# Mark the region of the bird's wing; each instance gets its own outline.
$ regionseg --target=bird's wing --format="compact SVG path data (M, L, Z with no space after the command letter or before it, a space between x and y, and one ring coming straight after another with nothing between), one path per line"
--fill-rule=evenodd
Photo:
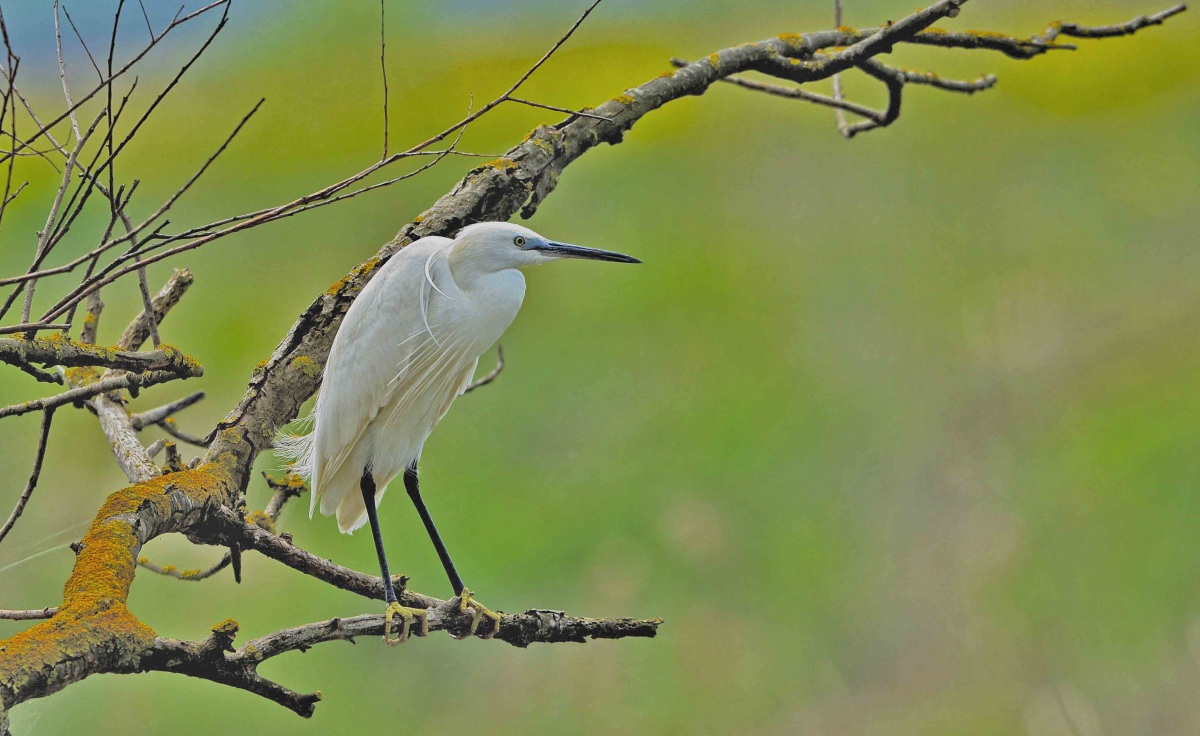
M341 466L355 456L369 451L361 441L367 429L380 412L392 402L397 388L406 384L405 377L440 351L427 323L427 290L419 287L425 281L424 266L430 256L449 239L427 238L395 255L365 288L349 309L332 345L317 403L311 463L313 508Z

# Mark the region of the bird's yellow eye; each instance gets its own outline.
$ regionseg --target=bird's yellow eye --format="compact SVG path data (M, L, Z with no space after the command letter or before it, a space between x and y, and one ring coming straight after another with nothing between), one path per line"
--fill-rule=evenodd
M516 236L513 241L515 245L519 247L523 247L526 243L525 237L520 236Z

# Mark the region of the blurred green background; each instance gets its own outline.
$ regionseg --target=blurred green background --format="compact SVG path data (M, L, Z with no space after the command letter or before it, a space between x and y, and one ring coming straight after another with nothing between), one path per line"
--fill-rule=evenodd
M1021 63L983 52L899 49L896 63L956 76L999 73L997 88L971 98L911 87L899 123L848 142L835 133L832 111L725 87L668 106L642 121L619 147L597 149L572 166L530 225L551 237L628 252L646 260L637 269L572 262L530 272L526 308L503 340L509 365L497 383L460 401L429 442L422 465L427 499L466 580L492 608L552 607L583 615L662 616L658 639L516 648L437 635L393 650L372 639L283 656L262 669L287 686L325 694L310 722L245 692L166 674L96 677L13 712L15 734L450 732L612 734L1179 734L1200 732L1200 449L1200 249L1200 55L1194 11L1162 27ZM136 222L179 186L261 95L265 108L171 216L193 225L290 199L363 168L381 149L378 6L372 2L284 4L235 3L230 26L136 140L118 175L143 180L132 208ZM147 390L134 406L145 409L200 388L209 398L180 416L181 426L202 434L239 399L249 375L313 298L453 185L476 161L456 158L408 183L216 243L170 263L195 271L196 285L163 326L164 338L204 362L204 378ZM504 89L575 19L580 3L387 2L393 149L413 144ZM830 26L829 3L634 1L605 3L523 94L557 106L592 106L665 70L672 55L696 58L735 43ZM66 547L122 477L91 414L59 411L42 486L0 553L0 607L56 605L73 557ZM241 621L243 640L283 627L378 607L251 555L240 587L227 574L196 584L140 573L129 606L162 635L197 639L226 616ZM1159 9L1157 2L1022 2L969 4L951 25L1034 34L1055 18L1108 23ZM60 110L49 3L4 4L30 94L42 110ZM450 594L413 509L395 489L381 509L392 562L422 593ZM32 182L3 224L0 272L25 269L56 175L32 159L17 174ZM281 524L307 549L367 572L376 568L368 535L340 536L330 519L306 520L307 497L285 510ZM29 472L37 418L0 423L0 509L6 515ZM496 154L557 114L513 106L497 110L468 130L463 148ZM202 38L191 31L142 69L140 105ZM112 342L137 307L134 281L106 290L101 339ZM159 563L203 567L221 554L174 538L153 541L144 552ZM917 4L848 1L846 22L860 26L900 17ZM72 7L89 42L102 47L111 3ZM0 402L13 403L47 391L16 370L0 371ZM876 82L848 74L853 98L880 104ZM80 225L62 254L82 252L96 233ZM79 88L88 82L86 60L68 43ZM122 48L142 42L135 8ZM248 503L260 509L269 494L256 477ZM65 286L44 280L39 305ZM151 268L152 286L164 282L171 265ZM175 12L147 2L159 25Z

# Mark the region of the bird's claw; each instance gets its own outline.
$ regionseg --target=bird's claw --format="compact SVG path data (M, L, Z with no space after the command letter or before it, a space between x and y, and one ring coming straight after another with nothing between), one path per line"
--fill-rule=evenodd
M464 639L476 635L481 621L485 617L491 620L493 624L490 631L477 635L483 639L489 639L495 636L500 630L502 616L486 607L473 599L473 595L470 590L464 588L460 596L460 612L472 614L472 622L467 632L453 638Z
M396 600L387 604L384 615L385 619L384 640L390 647L404 642L408 639L411 627L415 621L420 620L420 626L415 635L425 637L428 632L428 622L427 611L423 609L403 607ZM402 621L399 637L394 639L390 637L392 629L392 621L398 614Z

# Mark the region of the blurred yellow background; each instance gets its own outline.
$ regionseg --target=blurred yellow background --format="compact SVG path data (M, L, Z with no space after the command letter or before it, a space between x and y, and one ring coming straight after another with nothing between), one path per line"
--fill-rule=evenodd
M574 262L531 271L525 309L503 340L509 365L497 383L460 401L428 443L422 464L425 496L466 581L490 607L665 618L658 639L517 648L438 635L391 650L373 638L280 657L262 670L289 687L325 694L310 722L245 692L168 674L96 677L14 711L14 734L294 734L400 732L631 734L1180 734L1200 732L1200 449L1200 248L1200 54L1194 10L1161 27L1021 63L983 52L899 48L895 63L967 78L994 70L998 87L970 98L910 86L898 124L846 142L835 133L832 111L722 86L649 115L618 148L601 147L571 166L530 225L547 236L642 257L636 269ZM143 180L132 208L136 222L179 186L261 96L264 109L170 217L186 226L288 200L361 169L379 155L381 126L377 3L235 3L230 26L139 136L117 175ZM204 378L144 391L142 409L202 388L209 398L178 417L183 428L203 434L239 399L249 375L312 300L478 163L454 158L408 183L219 242L151 270L152 287L185 265L197 283L163 325L163 338L204 362ZM504 89L577 17L581 3L387 2L393 149L416 143ZM830 3L634 1L605 3L522 94L566 108L594 105L662 72L671 56L698 58L726 45L830 26ZM56 417L47 471L25 517L0 550L0 607L54 606L73 559L67 545L122 478L90 413L63 409ZM129 607L164 636L199 638L226 616L241 622L243 640L283 627L379 607L251 555L239 587L228 573L198 584L139 573ZM1110 23L1161 9L1154 0L1098 2L970 3L950 26L1036 34L1055 18ZM441 568L409 503L394 489L380 510L392 564L419 592L449 596ZM35 105L59 112L49 5L5 9ZM32 183L3 223L0 272L25 269L57 175L31 159L18 174ZM330 519L306 519L307 496L286 509L281 524L303 547L364 572L377 569L369 535L340 536ZM513 106L496 110L467 131L463 149L497 154L558 114ZM0 513L8 514L29 471L37 417L0 422ZM191 31L154 58L139 80L142 106L202 37ZM112 342L138 307L133 280L106 290L100 338ZM162 564L203 567L221 554L173 537L152 542L143 553ZM846 22L866 26L913 11L917 4L848 1ZM71 8L90 43L101 47L111 2ZM23 401L47 389L12 369L0 372L0 403ZM881 104L876 82L847 74L851 97ZM82 252L95 232L80 226L63 251ZM71 51L78 86L88 83L86 59ZM123 43L132 51L141 20L135 8ZM269 494L256 477L248 503L259 509ZM41 305L68 282L43 281ZM160 25L176 9L146 3Z

